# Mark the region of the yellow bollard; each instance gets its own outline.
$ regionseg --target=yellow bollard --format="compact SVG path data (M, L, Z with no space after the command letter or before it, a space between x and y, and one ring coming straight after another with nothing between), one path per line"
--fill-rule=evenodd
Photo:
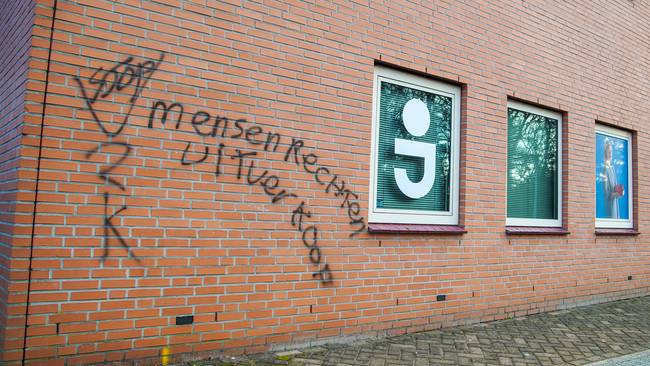
M166 345L161 351L161 356L162 366L167 366L169 362L169 356L170 352L168 347Z

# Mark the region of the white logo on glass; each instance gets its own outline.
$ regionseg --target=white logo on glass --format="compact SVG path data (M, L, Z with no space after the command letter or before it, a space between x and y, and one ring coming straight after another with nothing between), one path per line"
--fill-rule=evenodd
M424 197L430 191L434 184L436 165L436 145L429 143L395 138L395 154L409 156L420 157L424 159L424 173L422 179L418 182L412 182L409 178L405 169L401 168L394 168L394 175L399 189L407 196L414 199ZM418 137L425 135L430 126L430 115L427 106L423 101L414 98L408 101L405 105L402 114L403 123L407 131L412 135Z

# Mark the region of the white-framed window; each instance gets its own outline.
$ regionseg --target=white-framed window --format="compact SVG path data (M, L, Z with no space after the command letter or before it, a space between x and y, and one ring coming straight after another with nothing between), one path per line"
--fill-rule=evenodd
M633 228L633 208L632 147L632 134L627 131L603 125L597 123L595 137L595 158L596 162L595 173L595 198L596 206L595 215L597 228Z
M507 214L506 225L513 226L562 227L562 222L562 113L510 100L508 104L507 187Z
M374 76L370 186L369 222L384 223L458 225L460 103L460 86L442 82L381 66L376 66Z

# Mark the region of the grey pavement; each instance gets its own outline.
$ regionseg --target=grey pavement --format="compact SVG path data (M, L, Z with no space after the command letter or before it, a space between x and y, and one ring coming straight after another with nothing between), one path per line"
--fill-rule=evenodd
M645 366L650 365L650 350L644 351L603 361L601 361L589 364L588 366Z
M339 366L364 365L381 366L404 365L416 366L435 365L466 365L470 366L507 365L570 365L627 366L650 365L650 352L640 352L650 349L650 297L642 297L548 313L537 314L525 317L467 326L355 342L351 344L332 344L299 350L290 354L267 353L239 359L234 364L251 365L326 365ZM625 358L615 358L634 353L639 353ZM609 363L594 363L606 359Z

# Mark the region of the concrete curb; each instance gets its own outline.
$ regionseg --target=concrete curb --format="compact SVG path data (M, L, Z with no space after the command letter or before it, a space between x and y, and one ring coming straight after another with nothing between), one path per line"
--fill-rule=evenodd
M615 358L588 364L587 366L637 366L650 365L650 350L645 350L647 351L643 351L627 355Z

